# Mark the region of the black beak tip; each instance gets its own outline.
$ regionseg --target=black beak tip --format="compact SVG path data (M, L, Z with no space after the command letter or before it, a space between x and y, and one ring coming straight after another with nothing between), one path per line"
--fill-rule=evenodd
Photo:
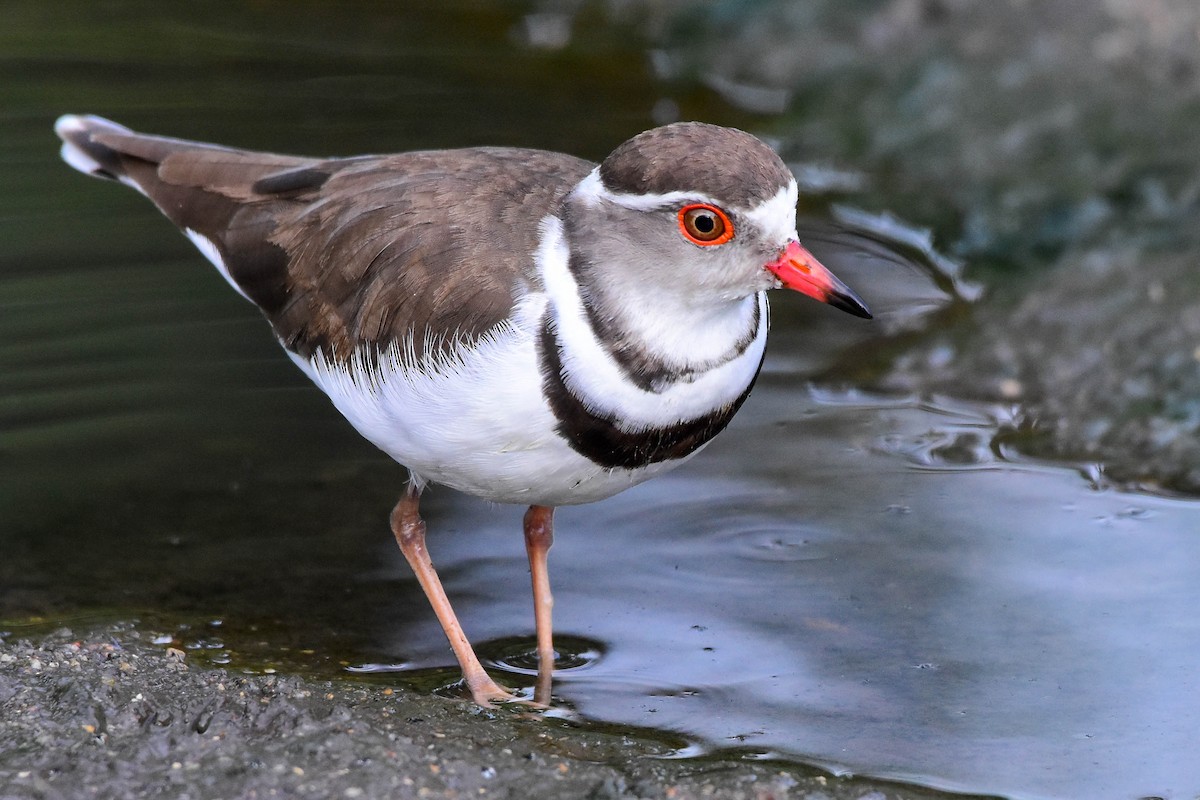
M873 316L865 304L853 291L846 289L830 293L827 303L832 306L855 316L865 319L872 319Z

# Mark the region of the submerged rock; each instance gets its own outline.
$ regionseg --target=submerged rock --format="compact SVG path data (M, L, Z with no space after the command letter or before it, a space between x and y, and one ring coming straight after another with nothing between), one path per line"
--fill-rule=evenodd
M1200 271L1196 262L1200 248L1146 251L1115 245L1065 256L1058 268L1047 273L1041 285L1014 302L997 301L995 305L978 309L971 321L899 357L882 383L889 388L910 391L941 391L963 396L1019 402L1026 425L1034 435L1023 439L1021 449L1030 454L1100 462L1108 477L1119 482L1191 493L1200 492ZM939 355L948 349L955 353L949 360Z

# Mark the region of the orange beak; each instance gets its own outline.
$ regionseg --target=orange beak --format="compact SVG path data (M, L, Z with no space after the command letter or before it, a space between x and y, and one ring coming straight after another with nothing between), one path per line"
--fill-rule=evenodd
M766 269L776 276L785 288L794 290L856 316L868 319L873 317L864 302L851 289L828 270L805 248L797 241L791 240L777 260L764 265Z

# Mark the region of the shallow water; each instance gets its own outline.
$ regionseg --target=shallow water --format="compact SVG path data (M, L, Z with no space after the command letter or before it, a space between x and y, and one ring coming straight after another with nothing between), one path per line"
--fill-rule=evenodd
M681 757L714 751L791 760L962 791L1029 797L1191 796L1200 792L1197 622L1200 504L1111 489L1098 465L1037 463L1019 456L1024 426L1018 409L953 400L869 395L858 389L887 359L978 295L902 227L827 205L802 225L811 246L882 314L871 326L795 297L774 297L772 339L763 379L729 431L685 468L604 503L560 510L551 566L559 646L577 662L556 675L557 713L679 734ZM0 618L16 623L136 618L212 664L441 686L455 679L446 642L385 527L404 472L359 439L280 353L260 319L138 196L75 174L57 162L50 124L59 112L97 111L138 126L250 146L342 153L484 142L548 146L594 156L652 121L661 90L637 45L616 28L566 52L529 47L520 6L475 17L454 5L401 17L358 5L329 31L312 8L293 17L266 3L239 19L150 15L150 22L89 18L82 3L72 25L46 18L41 5L20 3L26 22L0 38L10 111L0 154L17 191L4 193L0 234ZM510 685L527 686L532 613L517 510L433 489L424 503L432 552L469 635ZM753 128L753 119L707 95L683 99L685 114Z
M798 759L845 771L910 780L947 789L1025 797L1185 796L1200 784L1200 765L1187 757L1200 730L1195 662L1200 630L1190 611L1200 599L1193 575L1200 552L1196 503L1096 489L1085 469L1001 460L988 447L1005 415L985 407L807 392L785 373L771 375L729 434L687 469L594 507L559 511L560 536L552 557L557 629L579 648L601 642L591 661L556 675L555 695L584 717L683 732L692 743L684 754L732 748L752 757ZM469 502L435 503L433 547L471 633L486 655L503 651L503 639L531 626L516 512ZM446 663L444 639L429 619L400 624L383 611L379 631L391 625L386 652L412 669Z

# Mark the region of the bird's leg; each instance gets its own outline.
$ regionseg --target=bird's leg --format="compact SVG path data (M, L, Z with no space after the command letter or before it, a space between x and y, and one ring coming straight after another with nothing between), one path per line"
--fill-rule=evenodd
M534 700L541 705L549 705L552 675L555 658L552 641L552 616L553 598L551 593L547 563L547 555L553 543L553 507L532 505L524 516L524 534L530 569L533 593L538 657L538 676Z
M492 680L482 667L457 619L429 556L425 541L426 525L419 515L419 489L410 484L391 514L391 527L399 547L424 590L459 662L466 682L476 702L483 706L491 707L493 701L512 700L512 695Z

